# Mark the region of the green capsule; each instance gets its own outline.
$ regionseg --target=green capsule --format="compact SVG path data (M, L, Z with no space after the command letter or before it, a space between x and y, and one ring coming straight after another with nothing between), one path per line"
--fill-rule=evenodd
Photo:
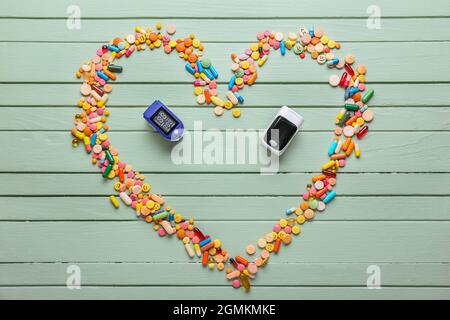
M351 116L349 111L347 111L339 122L338 126L339 125L341 128L345 123L350 117Z
M106 168L102 175L104 177L102 178L107 178L113 167L112 163L111 165L110 163Z
M168 211L164 211L160 213L153 216L153 220L158 220L163 219L167 217L169 213Z
M109 163L110 164L114 164L114 159L112 155L109 150L106 150L106 158L108 159Z
M365 103L371 99L374 94L374 90L372 88L370 89L364 94L362 98L362 102Z
M357 104L345 104L344 106L347 110L356 111L360 108L359 107Z

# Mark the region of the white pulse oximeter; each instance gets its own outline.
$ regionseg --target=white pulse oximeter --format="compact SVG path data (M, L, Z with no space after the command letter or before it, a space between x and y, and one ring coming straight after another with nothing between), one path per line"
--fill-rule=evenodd
M275 118L268 128L265 131L262 138L262 143L265 147L278 156L282 155L295 136L298 132L304 121L304 118L287 106L283 106L280 110L276 115Z

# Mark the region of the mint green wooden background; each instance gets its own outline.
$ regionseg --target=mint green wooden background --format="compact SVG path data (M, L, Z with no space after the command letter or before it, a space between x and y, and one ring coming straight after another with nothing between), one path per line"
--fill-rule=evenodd
M245 298L353 298L375 299L386 298L450 298L450 64L450 5L447 0L398 2L389 0L376 1L382 11L381 30L366 29L367 8L371 1L340 1L334 4L323 1L271 1L259 6L256 2L204 1L133 1L40 1L2 0L0 7L0 298L143 298L147 299L168 298ZM338 180L338 198L314 222L304 226L302 236L271 260L269 267L261 271L250 294L231 289L222 272L204 270L196 263L189 263L183 247L174 239L160 239L147 224L137 220L128 208L113 209L107 199L112 190L110 183L104 183L82 149L72 150L69 132L80 87L73 74L83 60L90 57L101 42L129 33L135 25L152 26L158 21L176 23L179 36L194 32L205 42L206 55L212 58L223 82L227 82L230 52L243 50L258 31L269 28L286 32L302 26L319 25L333 38L343 43L342 53L351 52L368 66L368 79L377 93L370 103L377 116L370 133L361 143L361 160L352 159ZM180 212L196 217L199 225L223 242L234 253L243 253L244 246L264 234L287 207L295 206L312 172L316 172L324 160L334 117L342 102L342 91L330 88L326 81L331 72L309 60L301 62L292 55L270 59L253 88L243 90L246 101L242 117L235 121L228 112L221 118L214 117L208 108L195 106L190 78L177 57L165 55L160 51L134 53L132 59L120 61L125 68L110 99L112 140L129 162L146 174L155 191L163 193ZM190 130L194 120L203 120L203 129L251 128L262 129L282 104L296 107L306 118L303 133L281 159L281 175L261 176L257 165L176 166L170 160L170 146L149 131L140 114L157 97L177 110ZM82 290L69 290L65 288L67 264L79 264L82 274ZM69 4L80 4L83 19L81 30L67 30L66 9ZM380 265L383 289L368 291L366 268L372 264Z

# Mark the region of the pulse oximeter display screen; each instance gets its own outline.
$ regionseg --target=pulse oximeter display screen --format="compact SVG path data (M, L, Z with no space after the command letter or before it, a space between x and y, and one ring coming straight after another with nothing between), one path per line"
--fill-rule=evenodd
M170 114L165 111L163 107L161 107L152 115L151 119L159 128L167 134L169 134L172 130L175 127L179 124Z
M292 123L283 117L282 116L278 116L271 125L266 134L265 139L266 143L272 147L277 150L283 150L284 148L289 142L297 132L297 127Z

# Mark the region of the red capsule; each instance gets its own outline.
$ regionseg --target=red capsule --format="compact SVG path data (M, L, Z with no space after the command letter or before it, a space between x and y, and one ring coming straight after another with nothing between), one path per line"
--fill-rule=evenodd
M339 86L342 87L343 87L348 75L347 72L344 72L341 77L339 82Z
M367 133L368 131L368 127L367 125L363 127L362 127L358 133L357 134L357 138L359 139L363 138Z
M354 71L351 66L347 63L346 62L344 66L345 68L348 73L352 78L354 75Z
M193 230L194 233L199 239L201 241L205 239L205 237L201 231L196 227Z
M119 180L122 184L124 180L124 172L122 168L120 168L119 170L118 177L119 175Z

